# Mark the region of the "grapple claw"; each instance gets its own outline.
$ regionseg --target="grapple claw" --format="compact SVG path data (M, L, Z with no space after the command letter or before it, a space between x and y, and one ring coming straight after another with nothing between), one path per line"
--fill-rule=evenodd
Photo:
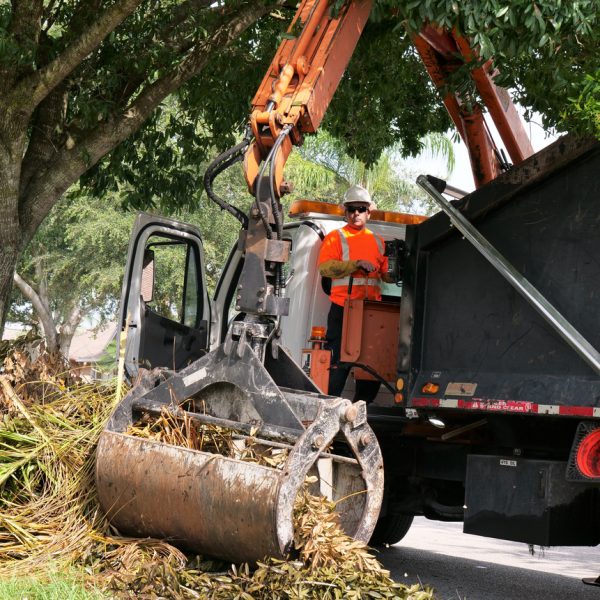
M117 407L100 437L96 463L96 482L101 505L114 525L123 533L160 538L202 554L237 562L255 562L267 556L283 557L293 548L293 505L309 474L317 478L310 491L326 495L335 501L342 527L351 536L368 542L377 520L383 494L383 463L378 443L366 420L366 406L361 402L353 404L348 400L278 387L262 364L249 348L234 359L220 347L155 387L149 380L131 391ZM250 439L266 448L287 449L287 459L276 468L221 455L175 446L129 435L126 430L143 414L160 414L166 410L175 417L221 426L235 431L238 439Z

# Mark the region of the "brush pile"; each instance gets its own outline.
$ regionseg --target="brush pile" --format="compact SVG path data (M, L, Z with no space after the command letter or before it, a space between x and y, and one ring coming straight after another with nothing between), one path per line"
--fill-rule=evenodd
M125 538L113 530L99 509L94 484L94 452L98 437L114 405L114 386L67 385L59 377L44 383L36 402L24 401L15 379L2 374L0 382L0 576L16 576L44 571L51 564L56 568L71 566L84 570L91 583L106 590L108 597L125 598L214 599L291 598L396 598L426 600L433 598L432 593L417 586L409 588L393 581L364 545L346 536L338 526L332 503L304 492L296 501L295 524L297 555L286 562L267 558L253 569L246 565L229 565L186 555L166 542ZM225 452L240 452L239 444L223 431L192 431L192 424L164 418L138 423L133 434L153 437L167 443L207 449L208 443ZM248 460L266 461L273 466L286 458L272 452L264 456L247 443L242 450Z

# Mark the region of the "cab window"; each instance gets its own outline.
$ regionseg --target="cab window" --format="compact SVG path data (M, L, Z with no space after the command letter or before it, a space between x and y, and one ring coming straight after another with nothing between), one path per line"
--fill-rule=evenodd
M150 237L146 246L146 256L152 257L153 277L151 298L146 298L146 307L156 314L191 328L196 327L198 322L198 317L201 313L201 299L198 295L199 267L199 260L195 248L184 240L177 240L155 235Z

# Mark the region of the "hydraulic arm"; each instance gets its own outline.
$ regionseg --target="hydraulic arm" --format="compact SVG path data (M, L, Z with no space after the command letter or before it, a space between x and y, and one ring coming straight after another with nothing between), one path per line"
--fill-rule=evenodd
M486 123L481 105L473 98L469 103L453 92L447 92L443 99L445 105L457 129L469 152L473 176L477 187L486 184L510 166L502 152L498 148ZM526 133L521 119L506 90L496 85L493 80L494 70L492 63L489 59L485 64L471 68L471 76L476 88L489 113L508 152L513 164L518 164L534 153ZM466 39L455 31L448 31L427 24L413 39L416 47L431 78L438 89L443 92L450 75L466 63L476 64L477 54Z
M361 0L346 3L336 15L332 14L329 0L303 0L288 30L289 39L283 40L253 100L250 122L254 139L245 155L244 170L250 190L255 191L263 160L271 160L274 183L274 194L281 196L283 179L283 167L293 146L301 144L304 134L316 132L356 46L371 10L372 0ZM286 135L276 155L271 155L272 150L282 135Z

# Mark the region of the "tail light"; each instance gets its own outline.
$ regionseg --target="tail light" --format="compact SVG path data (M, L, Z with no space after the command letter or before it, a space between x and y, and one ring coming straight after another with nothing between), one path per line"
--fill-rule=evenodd
M578 426L576 433L569 460L567 472L567 479L573 481L593 480L600 481L600 427L598 422L580 422Z
M600 428L586 435L581 441L577 450L576 459L577 467L584 477L592 478L596 478L600 477Z

